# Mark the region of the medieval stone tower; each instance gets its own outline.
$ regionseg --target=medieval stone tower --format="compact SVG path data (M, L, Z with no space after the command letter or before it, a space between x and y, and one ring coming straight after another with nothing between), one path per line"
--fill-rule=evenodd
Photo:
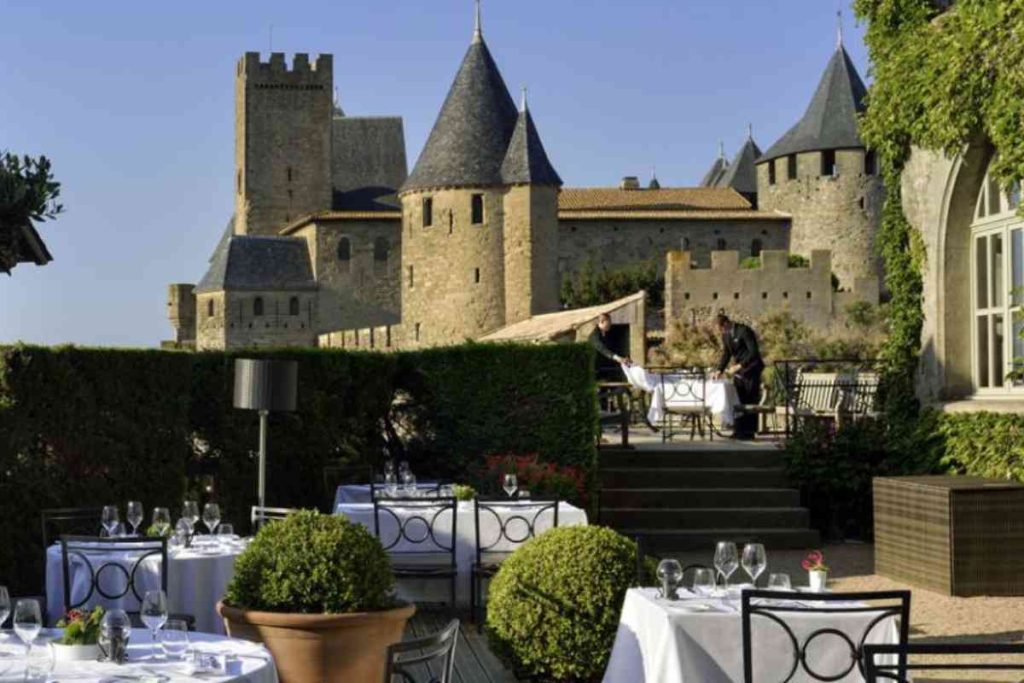
M261 62L259 53L248 52L239 60L236 75L236 118L235 234L276 235L283 225L301 216L331 208L332 202L331 144L333 108L333 76L331 55L320 55L311 63L307 54L295 54L290 70L282 53L272 53L269 63Z
M884 190L873 153L865 148L858 131L858 115L864 110L866 89L840 39L804 117L757 160L757 184L759 209L778 210L791 214L791 252L807 256L815 249L832 249L833 269L844 289L852 289L858 278L879 278L882 272L880 259L876 253L875 240L880 221Z
M401 302L405 341L410 345L431 345L462 342L538 313L558 309L557 254L557 198L561 180L551 166L525 103L518 112L481 33L478 14L475 34L415 168L401 189L402 217L402 277Z

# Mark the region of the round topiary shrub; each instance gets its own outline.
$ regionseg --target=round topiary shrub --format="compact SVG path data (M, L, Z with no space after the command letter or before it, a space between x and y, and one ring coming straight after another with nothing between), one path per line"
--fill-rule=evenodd
M634 582L637 550L635 543L608 528L592 526L555 528L525 543L504 562L489 588L487 616L488 633L495 650L519 672L542 680L573 681L599 680L605 669L616 632L625 591Z
M233 577L226 591L224 603L243 610L315 614L333 614L382 610L394 607L394 580L389 559L379 541L364 527L339 516L322 515L314 511L302 511L279 521L266 524L236 561Z

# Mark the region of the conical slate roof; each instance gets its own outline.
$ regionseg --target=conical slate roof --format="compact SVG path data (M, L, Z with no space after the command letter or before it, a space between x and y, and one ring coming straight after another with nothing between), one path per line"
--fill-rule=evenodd
M721 154L715 161L711 167L701 180L699 186L702 187L716 187L717 183L728 168L728 162Z
M743 194L756 194L758 190L757 185L756 162L762 153L753 138L748 138L736 156L716 183L714 187L730 187Z
M401 188L401 192L438 187L486 186L502 184L501 169L519 114L485 41L478 35L470 45L422 152L411 174Z
M865 147L858 132L857 115L864 110L866 87L844 47L839 45L829 63L807 110L802 119L768 150L758 161L763 162L786 155L817 150L861 148Z
M528 108L524 106L519 116L501 168L502 183L510 185L523 184L562 186L562 181L550 162L535 126Z

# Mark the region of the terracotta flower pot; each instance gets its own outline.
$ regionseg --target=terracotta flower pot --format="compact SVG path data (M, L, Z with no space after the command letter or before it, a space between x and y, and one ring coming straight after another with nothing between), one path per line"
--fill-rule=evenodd
M412 604L385 611L329 615L264 612L237 609L220 602L217 607L230 636L263 643L274 657L280 681L286 683L361 681L376 682L384 678L386 647L401 640L406 623L416 611Z

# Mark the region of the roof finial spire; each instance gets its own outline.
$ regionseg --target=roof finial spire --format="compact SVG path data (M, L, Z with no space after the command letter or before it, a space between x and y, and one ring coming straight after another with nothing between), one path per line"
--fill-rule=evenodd
M474 43L482 42L483 38L482 33L481 0L475 0L475 24L473 40Z
M843 33L843 20L842 11L841 9L837 11L837 50L842 49L844 44Z
M526 84L521 85L521 96L520 111L524 113L527 112L528 107L527 98L528 88Z
M748 140L752 141L753 139L753 128L752 123L748 123Z
M720 159L725 160L725 156L724 141L720 140L719 143L719 155Z

